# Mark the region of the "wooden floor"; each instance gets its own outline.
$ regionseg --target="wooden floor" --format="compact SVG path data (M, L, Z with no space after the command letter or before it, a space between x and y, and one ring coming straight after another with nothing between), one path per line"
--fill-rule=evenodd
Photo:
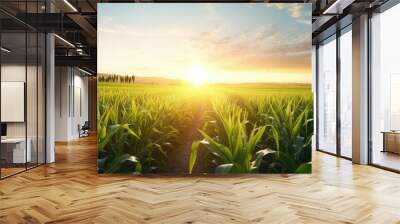
M24 166L23 168L18 167L16 168L13 167L9 168L0 168L1 170L1 174L2 176L0 177L6 177L17 173L22 172L26 170Z
M86 138L85 140L57 146L57 163L40 167L0 181L0 223L158 223L325 223L400 223L400 175L372 167L353 165L348 161L317 152L313 156L313 175L266 175L217 178L219 177L157 177L148 178L142 177L97 175L96 170L96 147L94 138Z
M373 156L373 160L374 164L380 165L386 167L397 170L400 170L400 155L398 154L393 153L389 152L382 152L378 150L375 150Z

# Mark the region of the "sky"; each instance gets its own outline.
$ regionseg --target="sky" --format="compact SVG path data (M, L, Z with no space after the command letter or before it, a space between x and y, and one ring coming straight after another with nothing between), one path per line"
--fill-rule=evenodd
M167 4L154 4L150 3L138 4L121 4L99 3L98 8L98 72L103 73L155 77L178 79L198 79L212 83L243 83L266 82L297 83L311 83L311 4L253 3L199 3L185 4L181 3Z

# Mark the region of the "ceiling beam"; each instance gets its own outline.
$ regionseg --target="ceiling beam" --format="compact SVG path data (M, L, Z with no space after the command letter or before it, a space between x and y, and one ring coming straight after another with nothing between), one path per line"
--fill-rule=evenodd
M317 20L312 23L312 32L314 33L321 30L324 26L327 23L332 19L336 17L334 16L321 16L317 18Z
M97 39L96 41L97 36L97 32L96 28L91 25L86 18L79 14L75 14L75 13L73 14L67 14L68 17L73 21L80 27L82 28L82 30L91 38L87 38L87 41L90 42L91 46L95 46L97 43Z
M338 14L342 14L344 10L345 9L354 2L356 1L354 0L336 0L331 4L324 10L323 14L329 14L333 15Z
M68 66L85 67L89 68L94 71L96 71L97 62L96 57L88 56L55 56L55 65L58 66Z

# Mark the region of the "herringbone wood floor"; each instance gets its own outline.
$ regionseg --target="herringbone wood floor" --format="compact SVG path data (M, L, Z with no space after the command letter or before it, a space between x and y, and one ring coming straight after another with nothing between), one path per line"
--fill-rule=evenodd
M91 137L77 142L57 145L57 163L40 167L10 178L0 181L0 223L179 223L374 223L400 223L400 175L366 166L352 165L349 161L316 152L313 156L313 175L291 175L287 176L275 175L229 177L142 177L97 175L96 170L96 151L95 138Z

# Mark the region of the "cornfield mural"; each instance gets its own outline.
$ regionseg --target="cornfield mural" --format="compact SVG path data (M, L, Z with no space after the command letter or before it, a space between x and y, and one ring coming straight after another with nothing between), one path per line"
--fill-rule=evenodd
M254 173L311 173L311 144L313 133L313 99L310 83L310 45L309 24L302 22L310 19L311 11L307 5L295 4L202 4L134 5L119 4L115 5L99 4L99 65L98 90L98 172L103 173L155 174L202 174L206 173L225 174ZM132 32L116 36L115 27L132 28ZM161 13L149 20L152 13L161 10L176 12L175 17ZM270 14L279 15L288 21L271 21L266 18ZM211 19L200 20L200 16L205 14L219 18L218 23ZM282 44L280 40L283 36L293 40L290 46ZM143 21L149 21L154 25L149 31ZM234 15L238 12L242 13L242 21ZM125 21L130 15L138 20ZM271 32L281 26L281 31ZM235 29L231 24L239 23ZM298 10L298 14L293 14L294 9Z

